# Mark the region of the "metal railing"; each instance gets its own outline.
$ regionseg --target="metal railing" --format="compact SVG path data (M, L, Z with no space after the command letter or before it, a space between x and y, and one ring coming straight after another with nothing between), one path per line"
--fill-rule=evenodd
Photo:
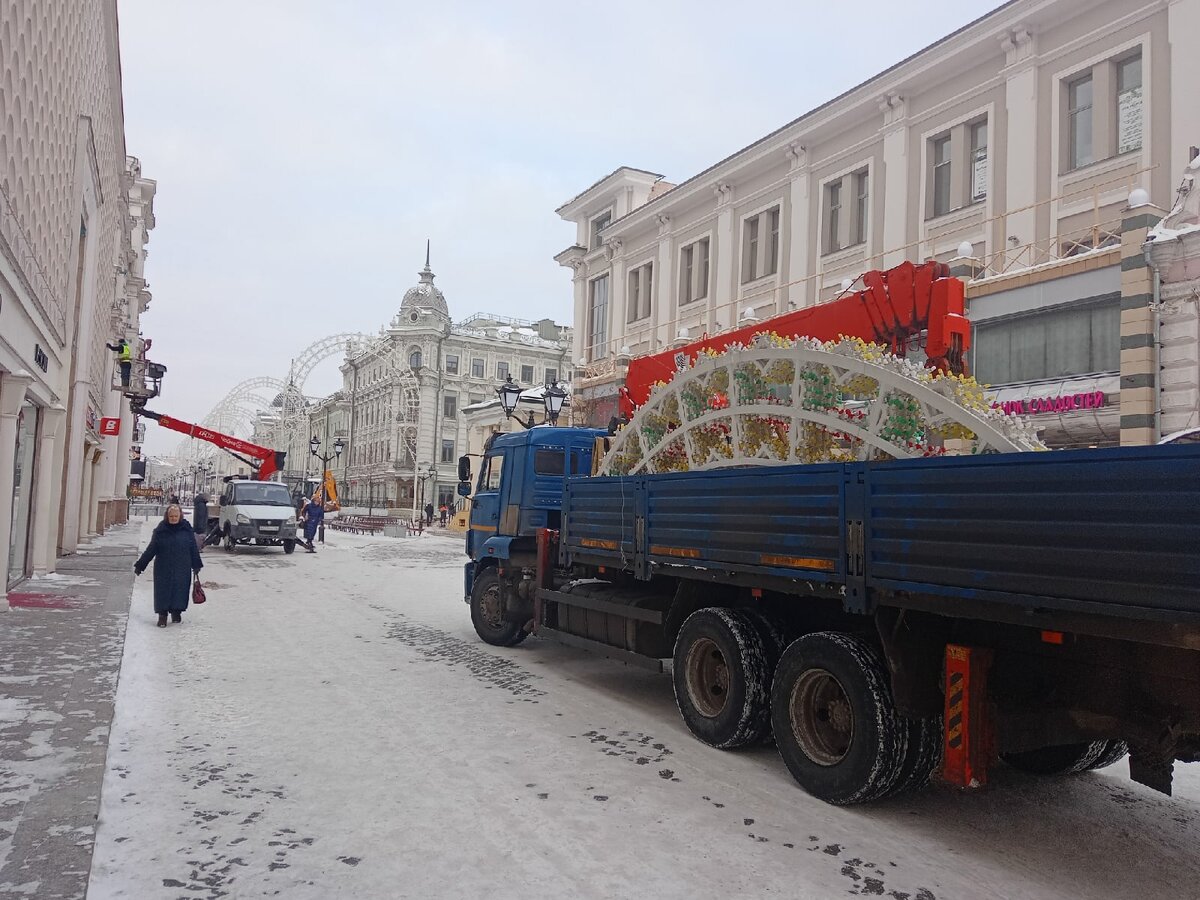
M44 317L50 329L61 345L66 343L66 320L63 302L54 289L33 248L33 244L21 224L6 193L0 185L0 236L3 246L27 292Z

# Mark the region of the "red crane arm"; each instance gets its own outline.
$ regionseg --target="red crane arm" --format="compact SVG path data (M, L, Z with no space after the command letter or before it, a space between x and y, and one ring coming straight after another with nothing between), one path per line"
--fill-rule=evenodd
M887 272L871 271L863 275L864 289L823 304L816 305L712 337L707 336L683 346L632 360L621 396L621 411L626 417L647 400L654 383L670 381L678 369L681 355L692 361L704 350L722 351L734 343L748 344L757 333L771 332L788 337L809 337L827 342L845 335L889 346L896 353L903 356L907 340L923 331L927 332L926 344L927 366L938 370L960 374L965 371L964 355L970 344L970 327L965 315L964 286L960 280L949 276L945 265L931 261L920 266L905 262Z
M271 475L283 468L286 452L267 448L184 421L143 409L138 414L155 420L162 426L200 440L204 440L245 459L255 468L257 480L268 480Z

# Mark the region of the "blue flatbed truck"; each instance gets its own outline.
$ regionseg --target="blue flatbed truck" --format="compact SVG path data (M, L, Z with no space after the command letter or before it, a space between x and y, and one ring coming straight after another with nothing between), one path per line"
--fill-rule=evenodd
M924 785L934 773L956 785L982 784L997 757L1019 769L1046 775L1079 773L1127 758L1132 779L1169 794L1174 763L1200 760L1200 447L1187 445L699 471L592 478L593 455L603 453L604 431L546 426L494 438L480 462L467 538L466 597L478 635L493 646L516 646L532 632L635 664L670 669L679 711L692 734L716 748L736 748L772 739L800 787L833 804L868 802ZM460 459L460 493L472 492L470 459Z

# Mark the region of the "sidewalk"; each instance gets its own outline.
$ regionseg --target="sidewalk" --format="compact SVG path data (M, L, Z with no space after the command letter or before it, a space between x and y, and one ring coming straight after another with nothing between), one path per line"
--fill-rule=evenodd
M0 898L34 896L41 898L78 898L86 895L117 680L121 662L141 519L135 519L82 547L79 554L59 560L56 574L26 581L8 596L13 609L0 615Z

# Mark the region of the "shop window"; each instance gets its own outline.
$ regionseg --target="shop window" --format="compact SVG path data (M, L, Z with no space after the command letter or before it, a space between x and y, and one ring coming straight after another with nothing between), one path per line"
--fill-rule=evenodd
M994 385L1120 371L1120 302L1105 301L1101 303L1081 304L1003 320L976 323L972 351L972 372L979 382Z

